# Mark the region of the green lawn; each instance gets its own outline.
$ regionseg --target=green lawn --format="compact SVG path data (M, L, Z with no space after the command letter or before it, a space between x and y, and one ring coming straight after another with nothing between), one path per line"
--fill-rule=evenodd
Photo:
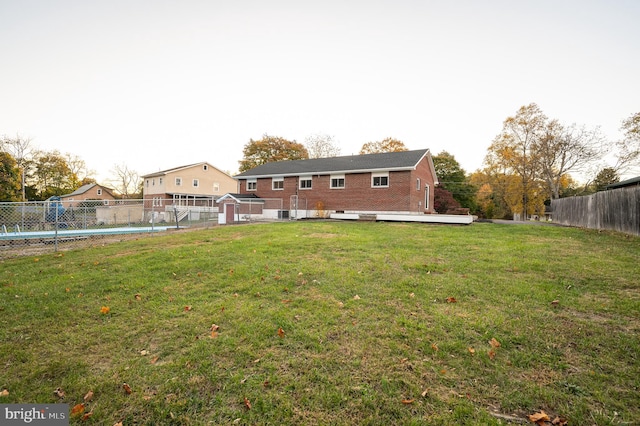
M71 424L129 425L270 424L431 424L436 425L517 424L543 409L550 417L567 419L570 425L638 424L640 420L640 238L559 227L476 224L469 226L434 226L422 224L314 222L299 222L222 227L143 238L96 248L5 260L0 265L0 403L80 403L90 390L94 396L85 405L86 421L76 416ZM66 394L62 399L53 393L59 387Z

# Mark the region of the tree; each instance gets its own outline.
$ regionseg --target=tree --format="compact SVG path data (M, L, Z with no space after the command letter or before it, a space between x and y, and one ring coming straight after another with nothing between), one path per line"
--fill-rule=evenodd
M518 208L524 220L540 206L530 205L531 197L537 194L539 184L536 180L537 176L537 155L536 146L546 133L547 127L547 118L534 102L526 106L521 107L513 117L509 117L504 121L502 131L494 140L485 159L485 163L490 167L494 165L499 165L505 168L507 173L518 177L520 183L516 186L510 185L510 190L520 192L518 194L509 193L510 205L514 208ZM521 198L518 202L514 202L513 196Z
M569 172L583 171L587 166L604 155L605 141L598 128L590 130L584 127L573 125L567 127L563 126L556 120L552 120L547 123L545 132L534 144L536 167L538 174L545 182L550 198L555 199L559 198L563 180Z
M461 207L460 203L456 200L451 192L439 186L434 189L434 208L437 212L442 214L446 213L451 210Z
M9 153L0 151L0 202L11 202L20 200L20 193L21 187L20 172L16 161Z
M50 152L42 151L35 154L33 162L33 174L32 178L38 193L38 197L43 200L55 195L59 196L71 192L76 189L73 185L78 182L77 176L73 174L64 156L61 155L59 151L55 150Z
M440 187L450 192L455 200L463 207L469 208L475 210L475 198L476 188L469 183L465 172L453 155L445 151L441 151L438 155L432 157Z
M361 148L360 153L361 155L366 154L378 153L395 152L407 151L408 150L404 143L401 141L391 137L387 137L381 141L373 142L368 142L364 144Z
M624 134L623 139L615 143L616 153L616 163L613 167L617 173L621 174L640 166L640 112L633 114L622 122L621 130Z
M142 180L138 173L131 169L125 164L116 164L111 171L113 177L110 181L112 186L121 194L123 198L130 198L135 195L135 196L139 196Z
M608 167L601 170L597 175L594 180L593 185L595 191L600 191L605 190L607 186L613 183L616 183L620 181L619 175L615 169L611 167Z
M64 157L71 173L70 178L70 185L74 190L85 184L90 183L95 183L95 179L91 176L96 173L88 169L84 160L82 160L79 156L66 153Z
M10 154L16 162L20 175L22 201L26 201L26 171L30 158L30 151L31 139L22 137L18 134L15 138L9 138L5 136L0 140L0 151L6 152Z
M240 162L239 172L244 172L265 163L286 160L291 160L308 159L309 155L307 149L301 144L295 141L290 141L280 137L264 134L261 140L255 140L251 139L244 147L243 152L243 158Z
M332 136L325 134L321 134L317 134L311 135L305 138L305 146L308 152L309 158L326 158L339 156L341 154L341 150L339 146Z

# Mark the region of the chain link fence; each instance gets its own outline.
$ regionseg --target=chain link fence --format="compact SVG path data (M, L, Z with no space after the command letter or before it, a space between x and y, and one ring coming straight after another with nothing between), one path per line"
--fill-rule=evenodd
M71 249L97 246L130 238L157 235L173 229L202 228L233 223L288 220L306 217L306 201L297 200L292 211L283 199L231 199L229 207L210 198L184 200L164 199L62 201L55 196L47 201L0 203L0 259L18 256L39 254Z

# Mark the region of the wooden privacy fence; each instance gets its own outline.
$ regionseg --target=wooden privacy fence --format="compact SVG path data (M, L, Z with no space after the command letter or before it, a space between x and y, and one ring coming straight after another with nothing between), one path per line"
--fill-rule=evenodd
M553 221L560 224L595 229L612 230L634 235L640 235L640 186L614 189L586 196L565 198L552 200L551 204Z

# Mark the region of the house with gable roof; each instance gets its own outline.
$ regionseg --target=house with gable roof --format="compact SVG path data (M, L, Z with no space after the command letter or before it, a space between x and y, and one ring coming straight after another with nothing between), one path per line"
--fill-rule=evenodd
M238 183L238 193L251 194L260 199L281 199L282 211L270 212L266 208L263 213L266 218L270 213L274 218L287 216L291 218L322 217L337 213L365 215L369 214L422 215L436 213L434 207L434 188L438 182L430 151L426 149L417 150L301 160L278 161L264 164L234 176Z
M229 192L236 192L237 183L231 176L207 162L202 162L160 171L142 176L143 182L143 197L146 205L150 200L154 206L163 207L168 205L185 206L213 206L215 199Z
M60 196L61 201L65 207L76 207L83 202L90 201L101 201L103 205L108 205L116 199L112 189L96 183L91 183L89 184L83 185L71 193Z

